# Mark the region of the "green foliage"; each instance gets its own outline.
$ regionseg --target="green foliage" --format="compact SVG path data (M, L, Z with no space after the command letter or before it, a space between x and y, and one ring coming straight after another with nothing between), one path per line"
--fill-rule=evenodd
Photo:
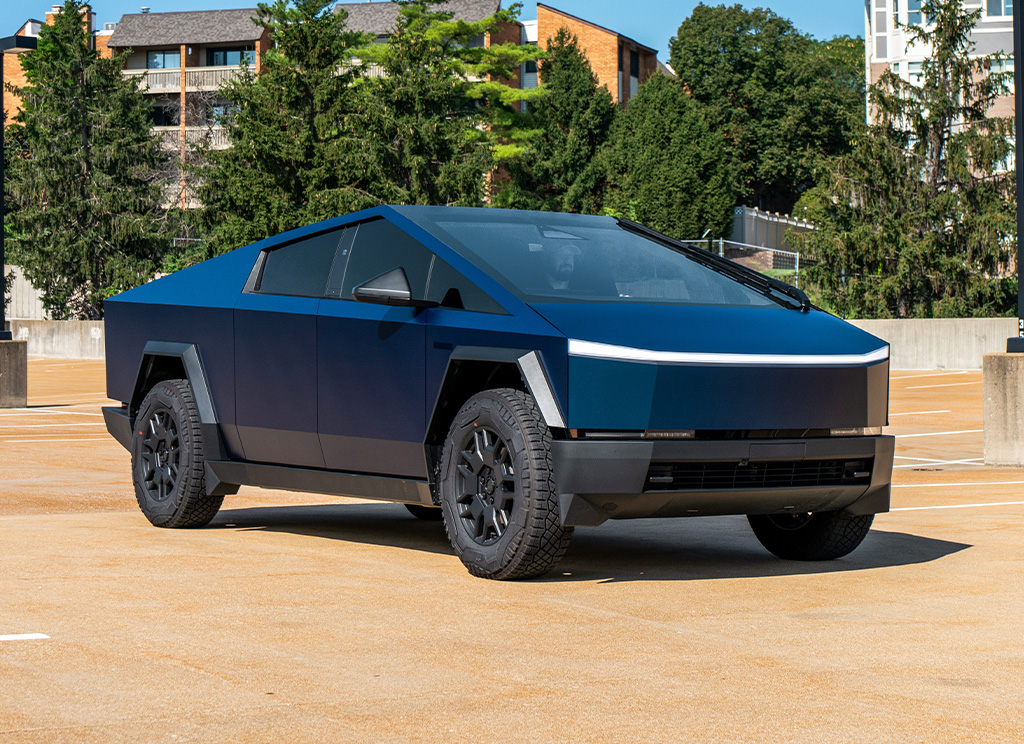
M543 96L530 104L529 127L538 134L521 155L505 165L510 179L499 194L498 205L512 208L587 213L597 211L603 182L597 154L606 140L617 110L607 89L598 86L598 80L574 35L563 27L548 44L548 58L539 66Z
M710 129L723 134L727 155L734 164L737 202L788 213L799 196L814 183L813 169L821 157L849 152L850 133L864 117L863 48L861 40L843 37L820 43L797 31L789 21L766 9L746 10L739 5L710 7L700 3L670 41L671 63L681 81L703 107Z
M345 30L346 14L333 12L334 3L323 0L296 0L293 8L284 0L258 5L259 21L268 27L275 48L263 54L261 75L247 71L229 81L221 92L233 106L233 112L225 123L233 147L207 153L209 164L201 170L199 197L204 206L203 223L212 255L294 228L378 203L379 199L369 190L363 142L352 117L357 108L355 82L360 72L353 64L353 49L365 41L363 35Z
M21 267L29 281L42 292L44 305L54 319L96 319L102 317L102 299L150 280L165 242L160 214L160 190L154 178L160 160L156 140L150 132L149 106L135 81L123 78L124 56L104 60L89 48L89 39L81 24L82 2L67 0L52 25L42 27L37 49L20 57L28 84L12 91L23 97L23 109L15 118L7 159L7 184L12 226L9 261Z
M442 10L443 0L400 0L397 25L388 43L371 45L358 51L364 62L375 65L381 76L367 78L360 84L359 128L365 138L363 145L364 164L374 184L374 193L385 203L481 205L485 194L485 173L491 168L496 140L504 137L508 156L516 151L507 144L514 139L517 120L510 107L518 101L535 97L535 93L511 88L500 81L513 77L520 64L538 56L537 50L515 44L482 45L485 33L495 34L518 16L518 5L475 23L453 19L452 13Z
M1009 275L1011 249L1015 246L1014 174L1000 170L1010 152L1014 120L986 117L995 98L1008 92L1006 73L987 74L993 57L972 58L970 35L981 11L966 12L958 0L924 0L921 11L933 22L926 28L907 26L904 32L933 51L924 64L922 84L914 86L887 72L869 92L876 122L858 133L853 153L831 160L822 168L820 185L805 201L807 215L818 227L817 232L793 238L820 261L804 274L819 299L836 312L851 317L965 317L1013 313L1016 284Z
M734 201L733 174L725 154L721 135L710 131L698 107L680 81L656 74L640 87L637 95L614 123L604 155L609 183L605 202L610 213L627 214L637 221L679 239L694 239L710 229L713 236L727 236L731 228Z

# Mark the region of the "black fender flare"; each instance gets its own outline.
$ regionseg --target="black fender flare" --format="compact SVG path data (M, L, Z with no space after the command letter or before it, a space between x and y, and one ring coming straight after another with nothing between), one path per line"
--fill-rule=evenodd
M143 398L154 383L168 378L158 375L154 381L154 371L161 359L177 359L181 364L181 368L192 389L199 414L207 460L226 460L226 451L220 432L219 421L210 391L208 380L204 370L198 348L195 344L148 341L145 346L140 361L129 409L133 425Z

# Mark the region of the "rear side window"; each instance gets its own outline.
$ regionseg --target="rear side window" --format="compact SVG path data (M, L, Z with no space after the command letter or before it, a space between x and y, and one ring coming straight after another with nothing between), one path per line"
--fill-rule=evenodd
M261 293L311 297L323 297L343 230L334 230L288 244L269 252L266 256L260 280L256 290Z
M359 225L349 257L341 292L341 298L351 299L354 288L380 275L399 267L405 269L410 285L412 298L424 299L433 254L424 246L403 231L386 220L381 219Z

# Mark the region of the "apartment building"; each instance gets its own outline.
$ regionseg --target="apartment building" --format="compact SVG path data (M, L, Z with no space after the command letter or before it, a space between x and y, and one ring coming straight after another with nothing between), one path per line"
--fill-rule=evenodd
M923 63L932 51L925 46L912 44L907 32L897 26L897 22L907 25L918 25L928 22L922 11L922 0L864 0L865 16L865 75L869 85L876 83L886 70L890 70L904 80L913 83L921 80ZM1014 63L1013 12L1013 0L962 0L967 10L981 9L981 16L972 34L976 56L983 56L1000 52L1010 55L1009 59L997 65L996 71L1012 72ZM1005 117L1014 115L1014 96L1002 96L991 109L991 115ZM870 124L871 111L869 106L868 115Z
M114 28L97 34L97 48L109 54L131 51L125 62L124 74L138 79L153 104L154 129L168 149L183 149L190 143L206 141L213 147L227 147L227 139L218 123L228 104L217 92L225 82L246 67L258 73L262 54L270 48L269 30L251 20L259 13L256 8L247 9L125 14Z

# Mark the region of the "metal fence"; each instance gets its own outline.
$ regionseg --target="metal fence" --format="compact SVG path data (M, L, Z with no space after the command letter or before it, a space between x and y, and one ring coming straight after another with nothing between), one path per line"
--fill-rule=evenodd
M794 282L798 279L801 266L801 255L797 252L754 245L721 239L700 239L687 242L734 261L762 273L779 276L784 280Z

